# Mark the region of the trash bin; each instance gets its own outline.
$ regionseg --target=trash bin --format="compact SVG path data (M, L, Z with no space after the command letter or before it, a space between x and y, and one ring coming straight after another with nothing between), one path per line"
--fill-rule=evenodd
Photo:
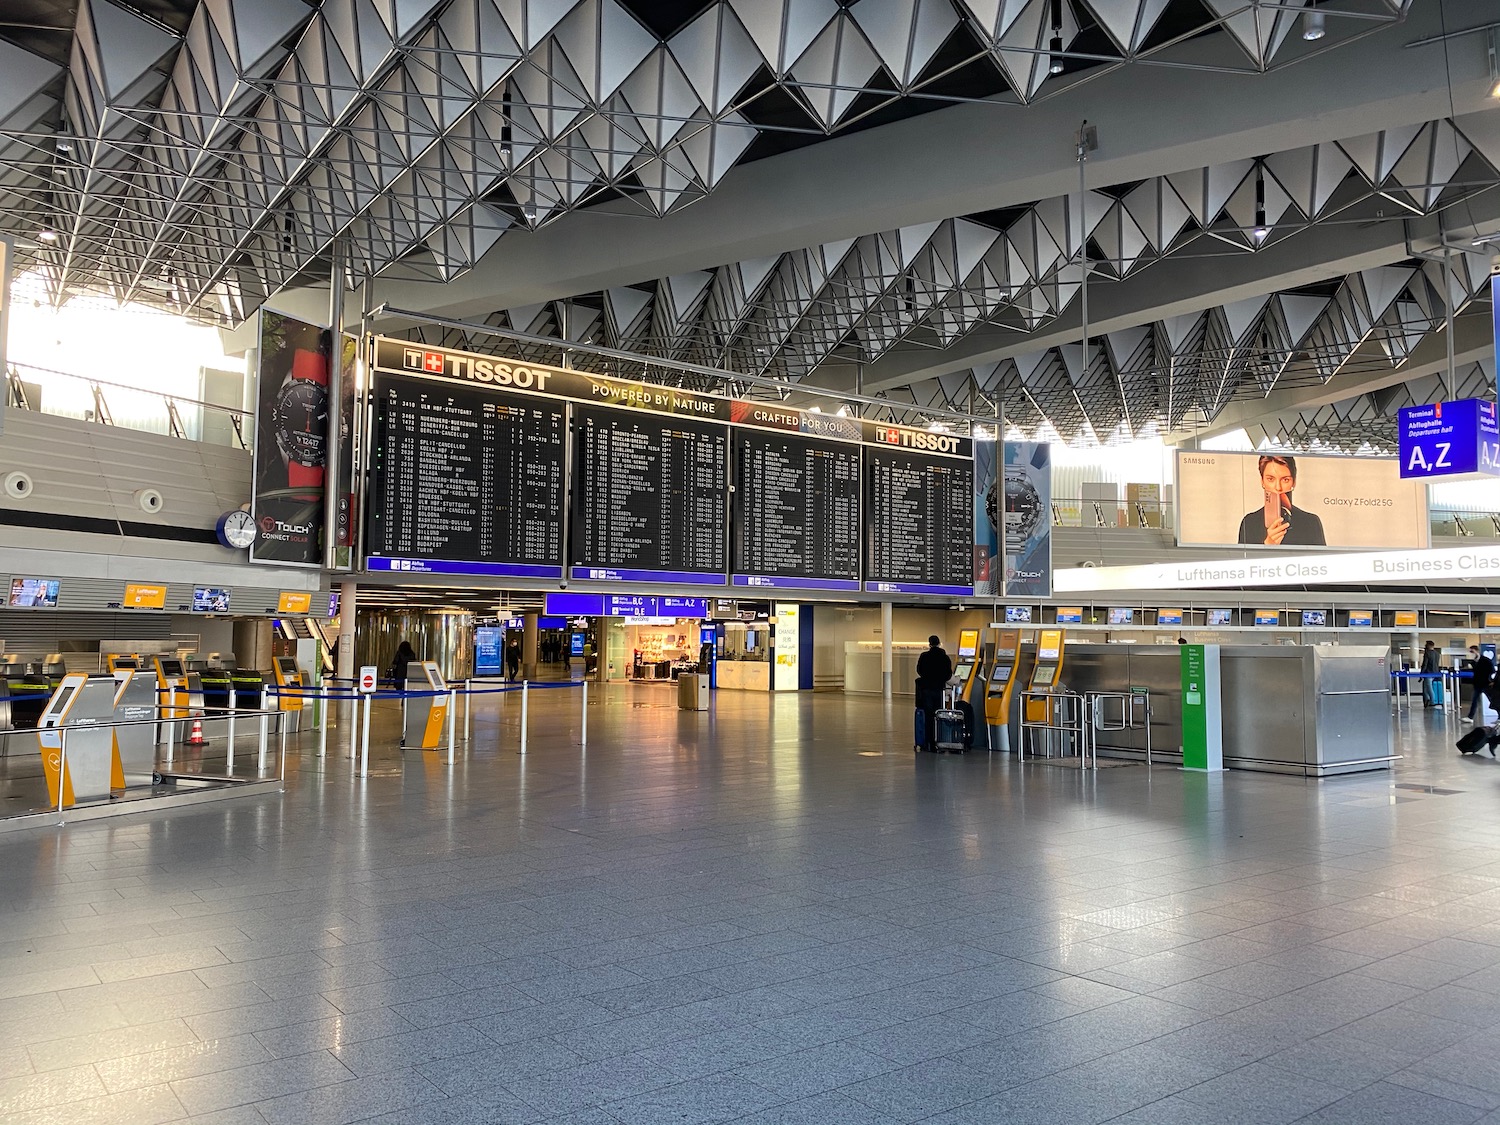
M678 676L678 709L696 711L707 710L709 706L709 681L705 674L685 673Z

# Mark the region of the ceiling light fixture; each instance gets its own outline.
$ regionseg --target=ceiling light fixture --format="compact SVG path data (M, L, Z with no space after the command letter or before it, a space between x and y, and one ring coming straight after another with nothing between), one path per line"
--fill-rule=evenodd
M38 233L38 237L42 242L53 243L58 240L58 232L50 226L44 226Z
M1306 41L1312 42L1322 39L1326 33L1325 14L1321 11L1313 9L1305 12L1303 16L1302 38Z
M528 200L523 204L522 211L524 219L528 222L535 222L537 218L537 208L536 203L532 200Z
M1052 34L1049 45L1050 56L1049 73L1053 75L1062 74L1064 67L1062 29L1062 0L1053 0L1051 7L1051 28Z
M1252 231L1252 239L1258 244L1263 242L1269 235L1270 229L1267 223L1265 204L1265 190L1263 170L1258 164L1256 176L1255 208L1254 227Z

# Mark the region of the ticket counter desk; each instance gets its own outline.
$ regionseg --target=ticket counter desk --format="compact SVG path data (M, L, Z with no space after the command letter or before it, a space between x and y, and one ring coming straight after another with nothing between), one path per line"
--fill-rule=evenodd
M1221 645L1220 666L1223 763L1229 768L1315 777L1390 768L1394 759L1394 737L1390 711L1389 652L1382 646L1337 645ZM1139 687L1150 692L1152 759L1178 763L1182 738L1181 658L1178 645L1074 644L1068 646L1067 686L1074 691L1128 692ZM1100 731L1098 749L1103 756L1145 757L1145 729L1143 725L1131 730Z

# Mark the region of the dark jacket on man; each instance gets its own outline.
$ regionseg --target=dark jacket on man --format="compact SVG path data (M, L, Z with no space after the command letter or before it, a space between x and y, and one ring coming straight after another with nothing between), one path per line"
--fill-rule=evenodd
M941 647L931 647L919 657L917 664L917 678L924 687L941 690L953 674L953 666L950 658Z

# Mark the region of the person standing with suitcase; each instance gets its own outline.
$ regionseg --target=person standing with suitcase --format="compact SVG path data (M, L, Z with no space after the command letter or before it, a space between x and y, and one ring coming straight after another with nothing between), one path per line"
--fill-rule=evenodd
M943 706L943 692L953 673L953 665L936 634L929 638L929 649L922 653L917 663L916 706L922 712L925 722L923 748L929 752L936 752L936 712Z
M1476 722L1476 715L1482 718L1484 707L1482 702L1488 695L1493 681L1495 669L1493 662L1475 645L1470 645L1469 649L1470 669L1472 675L1471 692L1471 699L1468 711L1462 721L1469 723Z
M1420 664L1420 672L1424 675L1423 684L1424 707L1429 709L1440 706L1442 702L1442 691L1441 680L1435 677L1440 668L1441 655L1434 642L1430 640L1425 643Z

